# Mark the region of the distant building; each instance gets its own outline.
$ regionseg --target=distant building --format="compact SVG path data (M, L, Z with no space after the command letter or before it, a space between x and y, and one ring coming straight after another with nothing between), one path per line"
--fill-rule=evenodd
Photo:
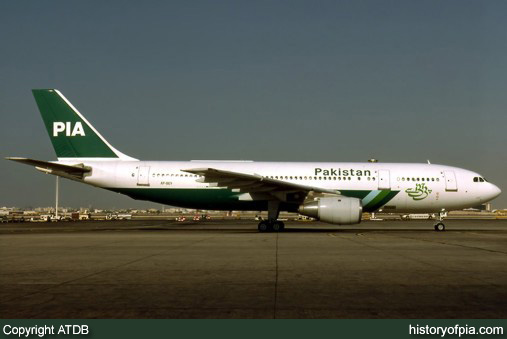
M466 211L472 211L472 210L484 212L492 212L491 203L486 203L484 204L483 204L476 206L472 208L464 209Z

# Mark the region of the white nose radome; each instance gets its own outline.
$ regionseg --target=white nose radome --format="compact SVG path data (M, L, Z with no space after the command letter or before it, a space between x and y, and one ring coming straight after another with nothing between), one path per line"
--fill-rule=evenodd
M501 190L500 188L493 184L491 184L491 190L490 188L491 194L491 200L497 197L501 194Z

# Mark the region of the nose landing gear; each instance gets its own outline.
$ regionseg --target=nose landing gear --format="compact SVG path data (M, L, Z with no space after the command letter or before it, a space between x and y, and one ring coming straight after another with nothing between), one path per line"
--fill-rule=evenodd
M445 226L442 222L438 222L438 223L434 225L435 232L436 231L445 231Z
M442 212L439 213L437 219L438 221L434 226L435 231L440 232L446 231L445 230L445 226L443 222L443 218L447 216L447 212L442 211Z

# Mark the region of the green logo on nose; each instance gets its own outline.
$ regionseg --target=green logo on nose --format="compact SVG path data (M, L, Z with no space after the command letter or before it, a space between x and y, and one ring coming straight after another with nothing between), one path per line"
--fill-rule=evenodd
M432 191L433 190L428 189L428 188L425 183L419 183L421 184L416 184L416 187L407 189L404 191L414 200L422 200L426 198Z

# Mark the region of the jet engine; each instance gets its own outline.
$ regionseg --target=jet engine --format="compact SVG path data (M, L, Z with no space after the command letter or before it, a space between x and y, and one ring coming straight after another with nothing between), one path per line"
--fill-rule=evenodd
M341 224L343 225L360 223L362 212L362 204L361 199L341 196L336 196L332 197L322 197L310 202L299 205L298 212L303 215L318 219L321 221L334 224Z

